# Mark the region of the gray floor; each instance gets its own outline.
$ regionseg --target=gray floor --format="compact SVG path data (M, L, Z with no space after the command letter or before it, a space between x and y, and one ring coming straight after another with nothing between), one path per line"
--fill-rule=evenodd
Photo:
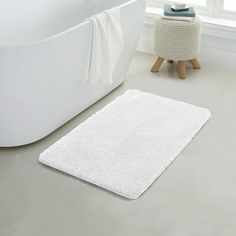
M183 81L178 79L175 71L172 65L165 64L158 76L148 73L155 57L149 55L137 54L134 58L126 81L123 85L48 137L37 143L23 147L8 149L0 149L0 236L70 236L74 235L87 236L155 236L159 235L168 236L197 236L201 235L236 236L236 187L236 80L236 71L232 72L215 66L203 65L203 69L195 71L188 69L188 79ZM122 198L74 178L41 165L37 161L41 152L84 120L129 88L134 88L183 101L210 109L212 113L212 119L172 165L151 187L140 199L132 201Z

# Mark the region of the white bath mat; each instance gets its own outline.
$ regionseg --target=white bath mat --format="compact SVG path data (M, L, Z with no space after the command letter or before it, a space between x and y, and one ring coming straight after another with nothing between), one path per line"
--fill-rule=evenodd
M200 129L210 118L210 113L208 110L184 103L135 90L130 90L116 99L76 128L41 154L39 161L47 165L94 184L131 199L136 199L146 190L177 156L192 139Z

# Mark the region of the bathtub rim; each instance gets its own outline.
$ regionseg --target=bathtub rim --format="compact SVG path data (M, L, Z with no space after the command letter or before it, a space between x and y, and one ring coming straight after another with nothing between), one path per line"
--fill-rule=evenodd
M46 37L42 39L39 39L34 41L22 43L16 44L17 43L10 44L12 43L6 44L1 44L1 41L0 44L0 51L1 49L16 48L20 48L37 45L38 44L46 43L47 42L58 38L65 35L78 29L79 27L84 26L87 24L91 24L91 22L89 22L88 18L86 19L84 19L84 21L63 31L62 31L51 36ZM116 6L120 6L122 8L130 4L135 2L139 3L139 0L128 0L128 1L122 4ZM102 10L105 11L106 9Z

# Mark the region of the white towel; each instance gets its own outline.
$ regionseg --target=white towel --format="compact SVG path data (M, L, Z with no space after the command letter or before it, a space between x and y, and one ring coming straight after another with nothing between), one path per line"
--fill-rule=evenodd
M88 77L88 81L92 83L102 82L107 83L112 83L113 81L112 79L114 70L116 66L122 50L124 42L123 38L123 34L121 26L121 16L120 7L116 7L109 10L103 12L88 19L88 20L92 22L92 29L93 27L92 36L91 54L89 72Z
M193 20L193 17L185 17L173 16L169 16L161 15L161 18L164 19L172 20L183 21L188 21L189 22Z

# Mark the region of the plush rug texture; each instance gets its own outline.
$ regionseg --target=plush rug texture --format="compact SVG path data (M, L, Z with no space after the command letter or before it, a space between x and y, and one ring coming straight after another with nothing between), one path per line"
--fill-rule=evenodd
M193 138L210 118L210 112L206 109L201 108L181 102L147 93L142 92L138 90L129 90L117 98L105 107L77 127L50 147L40 155L39 161L44 164L101 187L131 199L136 199L155 181L170 164L190 142Z

